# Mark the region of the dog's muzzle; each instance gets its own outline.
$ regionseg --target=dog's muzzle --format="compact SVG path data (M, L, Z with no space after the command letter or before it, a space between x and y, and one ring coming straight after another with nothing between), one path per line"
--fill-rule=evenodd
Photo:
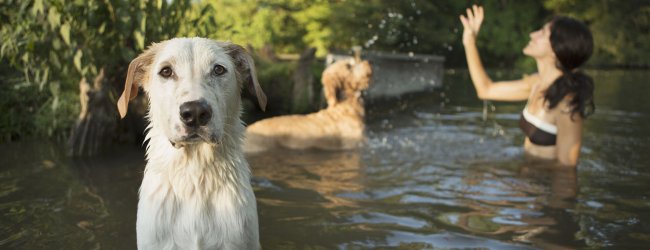
M221 144L221 139L218 135L209 133L201 132L197 132L199 133L195 133L182 137L180 140L176 141L170 139L169 141L172 146L176 148L180 148L190 144L197 144L203 142L210 144L214 146Z
M208 103L204 100L195 101L187 102L183 103L180 107L180 118L184 125L188 128L196 129L202 126L207 125L212 117L212 110Z
M192 144L202 142L206 142L212 144L219 144L219 137L216 135L210 132L207 126L212 118L212 110L209 104L204 100L199 100L195 101L192 101L181 104L179 114L181 122L183 123L186 134L177 141L169 140L173 147L179 148L184 146L187 144Z

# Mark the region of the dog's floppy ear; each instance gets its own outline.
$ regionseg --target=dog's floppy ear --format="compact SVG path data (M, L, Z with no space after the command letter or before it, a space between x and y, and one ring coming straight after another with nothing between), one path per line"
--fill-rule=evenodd
M155 56L158 46L157 44L152 44L147 50L131 61L129 65L126 79L123 93L118 100L117 103L118 110L121 118L125 118L128 108L129 101L133 99L137 96L140 85L144 83L147 79L147 72Z
M257 78L255 66L254 61L248 52L242 47L238 45L234 44L227 44L226 47L228 53L233 59L237 68L238 73L238 77L242 78L245 85L249 92L257 98L260 107L264 112L267 102L267 98L260 86Z

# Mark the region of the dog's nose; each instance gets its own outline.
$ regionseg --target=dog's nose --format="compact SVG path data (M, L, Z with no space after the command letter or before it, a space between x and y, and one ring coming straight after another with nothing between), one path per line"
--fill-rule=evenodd
M195 127L204 126L208 123L212 116L212 111L209 105L204 101L192 101L183 103L180 107L180 114L181 120L186 126L191 127Z

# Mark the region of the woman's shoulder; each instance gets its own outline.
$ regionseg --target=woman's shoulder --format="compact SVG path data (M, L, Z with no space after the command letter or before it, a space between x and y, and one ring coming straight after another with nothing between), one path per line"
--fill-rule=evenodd
M571 116L575 107L574 99L575 95L576 94L570 93L565 96L560 100L555 108L555 110L557 110L559 114L562 114Z

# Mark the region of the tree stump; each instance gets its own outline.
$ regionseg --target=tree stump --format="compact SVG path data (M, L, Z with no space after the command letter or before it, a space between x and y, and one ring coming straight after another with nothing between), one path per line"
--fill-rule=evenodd
M293 74L292 103L291 102L292 113L303 113L311 111L316 107L315 97L314 78L311 72L311 66L315 58L316 48L308 48L301 54L296 68Z
M97 154L106 146L112 144L112 136L114 135L117 122L117 115L114 103L110 97L110 90L103 67L95 78L92 87L84 78L79 82L80 92L80 98L81 108L79 116L74 128L68 141L68 155L77 157L82 156L92 156Z

